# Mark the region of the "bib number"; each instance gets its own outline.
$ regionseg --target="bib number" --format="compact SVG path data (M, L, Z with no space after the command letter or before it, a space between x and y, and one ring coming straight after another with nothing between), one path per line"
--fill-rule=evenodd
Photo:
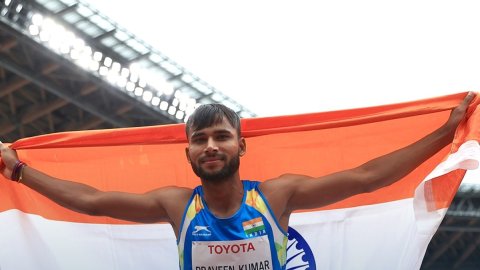
M196 241L192 242L192 270L248 270L252 269L261 270L269 270L273 269L269 241L268 236L257 237L244 240L226 241Z

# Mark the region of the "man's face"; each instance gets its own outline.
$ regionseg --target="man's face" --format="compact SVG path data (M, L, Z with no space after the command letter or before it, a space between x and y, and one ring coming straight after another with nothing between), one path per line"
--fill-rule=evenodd
M189 135L189 145L186 150L187 156L196 175L205 181L212 181L219 182L225 180L238 172L240 161L240 156L244 154L245 150L245 142L243 138L239 138L236 129L232 127L228 121L224 118L222 122L213 126L198 130L192 131Z

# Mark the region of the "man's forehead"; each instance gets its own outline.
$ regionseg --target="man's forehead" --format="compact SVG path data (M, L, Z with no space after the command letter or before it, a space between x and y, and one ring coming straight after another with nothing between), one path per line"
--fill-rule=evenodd
M196 129L192 131L190 135L193 136L197 134L201 134L207 132L228 132L233 133L235 132L235 128L230 124L228 120L224 117L222 120L222 121L215 123L213 125L200 129Z

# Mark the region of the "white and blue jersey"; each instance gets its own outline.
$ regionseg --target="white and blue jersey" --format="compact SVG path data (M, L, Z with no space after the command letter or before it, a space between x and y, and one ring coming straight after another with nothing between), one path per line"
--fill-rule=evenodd
M243 180L244 195L241 206L235 214L227 218L218 218L210 212L205 202L202 186L196 187L186 208L183 218L178 240L179 262L181 270L249 270L253 269L260 270L285 270L286 256L287 234L281 229L266 200L258 187L259 182Z

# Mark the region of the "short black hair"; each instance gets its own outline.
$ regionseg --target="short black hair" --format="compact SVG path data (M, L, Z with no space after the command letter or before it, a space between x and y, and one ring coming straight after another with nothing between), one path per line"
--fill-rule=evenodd
M241 133L241 128L240 119L238 115L233 110L222 104L214 103L216 104L205 104L198 107L188 119L186 123L186 129L187 139L190 132L193 131L198 130L218 124L222 122L224 118L235 128L239 137L240 137Z

